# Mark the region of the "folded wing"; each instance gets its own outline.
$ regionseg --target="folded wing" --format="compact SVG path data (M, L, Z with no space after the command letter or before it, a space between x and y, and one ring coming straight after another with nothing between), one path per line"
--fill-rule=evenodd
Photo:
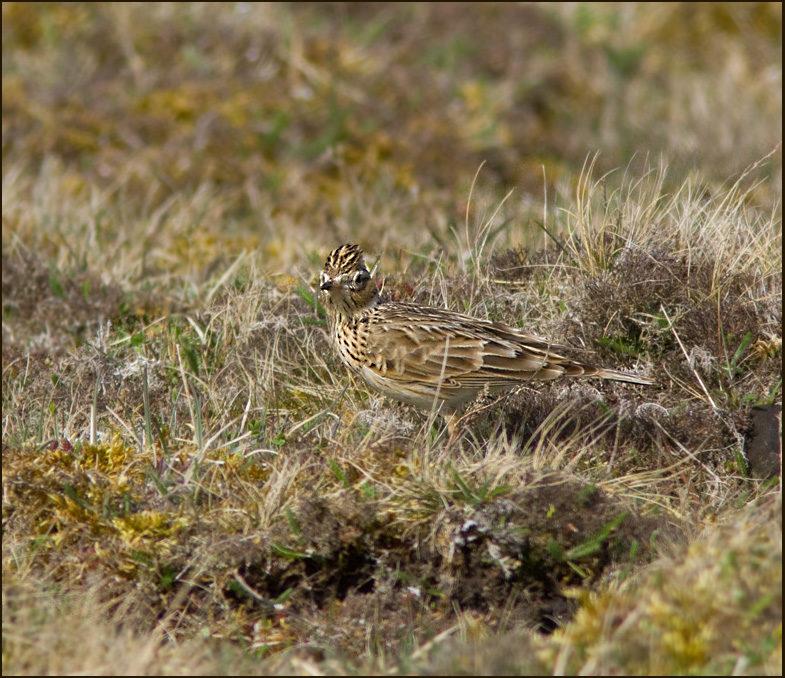
M563 376L595 375L601 370L581 365L554 351L563 348L535 336L521 333L506 325L482 321L441 309L410 306L406 304L385 304L384 313L368 317L366 352L370 368L385 378L409 381L415 379L476 388L509 386L529 379L546 380Z

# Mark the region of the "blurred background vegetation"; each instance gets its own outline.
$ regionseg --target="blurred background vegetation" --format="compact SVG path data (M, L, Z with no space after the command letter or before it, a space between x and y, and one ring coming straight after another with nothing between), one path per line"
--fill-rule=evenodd
M153 256L146 266L178 266L167 256L209 268L219 253L257 250L271 269L353 238L377 249L420 246L433 237L443 240L450 222L460 220L474 171L485 160L480 180L501 196L514 187L516 201L533 203L531 212L540 218L544 193L563 180L574 183L588 155L597 153L596 174L620 168L635 171L665 161L673 186L694 173L721 186L778 147L781 136L781 5L777 3L294 3L4 3L3 7L3 164L6 171L36 173L56 163L67 193L86 200L93 188L113 192L125 215L151 216L182 194L208 191L216 202L196 225L170 235L166 223L136 232ZM749 179L766 180L752 198L765 209L777 205L781 162L772 162ZM94 236L107 251L119 243L116 224L106 222ZM43 239L41 255L61 244ZM3 227L14 230L12 211ZM523 223L517 239L529 238Z

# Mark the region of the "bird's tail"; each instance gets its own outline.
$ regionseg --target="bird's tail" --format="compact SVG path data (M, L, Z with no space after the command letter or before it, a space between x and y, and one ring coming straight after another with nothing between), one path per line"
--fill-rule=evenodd
M624 372L610 369L598 368L594 368L597 370L592 374L587 372L587 376L591 376L597 378L625 382L642 385L653 385L656 383L651 380Z

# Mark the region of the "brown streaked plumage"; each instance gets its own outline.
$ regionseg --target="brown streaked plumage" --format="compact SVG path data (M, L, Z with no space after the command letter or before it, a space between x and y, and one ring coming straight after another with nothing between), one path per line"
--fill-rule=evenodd
M648 385L654 382L622 372L575 362L557 352L566 348L498 322L493 322L438 308L409 303L381 302L376 284L372 280L358 245L346 244L331 252L321 273L320 287L328 317L330 333L342 362L372 388L397 400L426 409L436 408L450 420L461 407L487 388L490 393L511 389L527 381L584 376Z

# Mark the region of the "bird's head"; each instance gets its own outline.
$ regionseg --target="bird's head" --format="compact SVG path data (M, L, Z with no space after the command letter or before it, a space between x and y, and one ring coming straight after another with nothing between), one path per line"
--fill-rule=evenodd
M365 263L362 250L355 244L346 244L330 252L320 276L320 288L325 306L330 314L336 313L349 317L369 309L378 303L378 290Z

